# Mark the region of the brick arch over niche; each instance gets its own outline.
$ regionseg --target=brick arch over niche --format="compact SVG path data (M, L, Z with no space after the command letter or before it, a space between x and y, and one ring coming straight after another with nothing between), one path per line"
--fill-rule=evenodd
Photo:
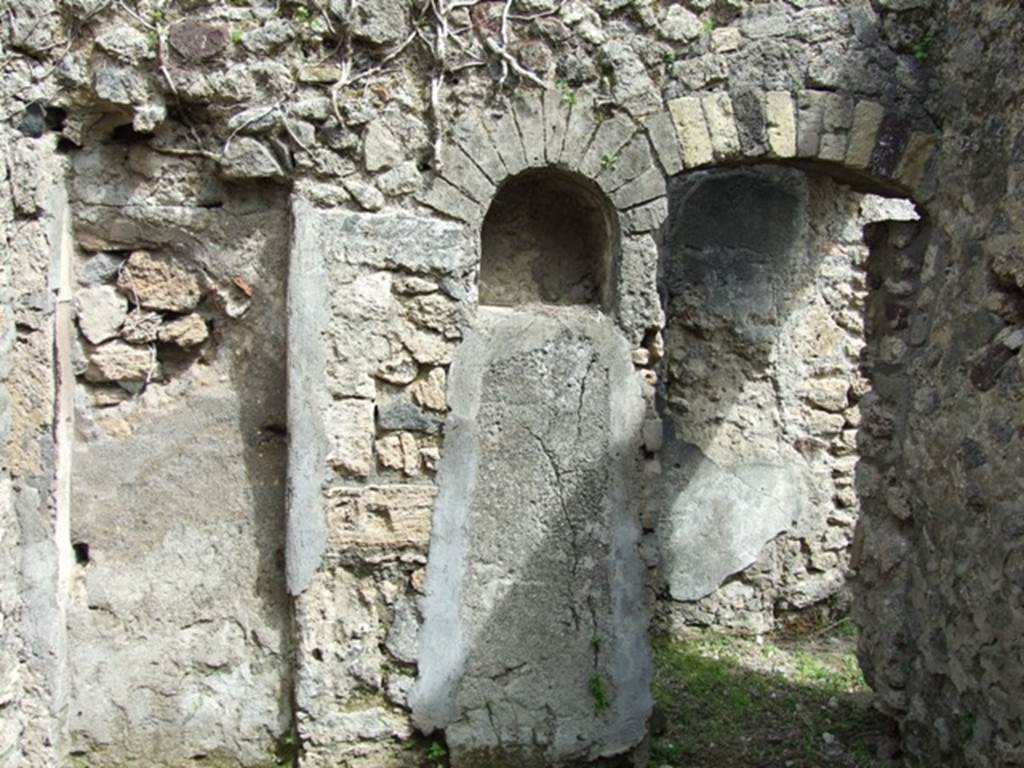
M640 234L656 230L667 216L665 178L684 171L726 164L775 162L800 165L808 163L852 185L926 202L934 195L934 162L937 134L906 115L869 100L857 100L839 93L812 90L749 92L737 100L724 91L673 98L663 110L639 119L624 113L608 114L600 109L593 98L552 90L523 92L499 112L474 108L459 116L442 150L440 173L418 199L441 213L479 226L496 191L507 178L532 168L555 167L573 171L597 183L621 215L624 233Z

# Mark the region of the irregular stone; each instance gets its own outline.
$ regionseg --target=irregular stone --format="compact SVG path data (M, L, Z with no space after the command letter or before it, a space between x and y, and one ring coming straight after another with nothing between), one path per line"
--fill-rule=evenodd
M97 47L114 57L123 63L135 66L144 60L152 57L154 53L145 34L129 26L117 26L97 36L95 43Z
M421 460L418 442L415 436L409 432L402 432L399 436L403 462L403 471L406 476L413 477L420 474L420 468Z
M159 367L155 355L150 348L133 346L119 340L114 340L105 343L88 353L88 366L84 377L90 382L146 382L153 378L159 378Z
M849 405L849 394L850 385L848 379L834 378L828 379L818 379L805 382L802 396L810 404L819 409L835 413L842 413Z
M424 181L415 161L409 160L402 163L380 175L376 179L376 184L382 193L388 196L396 196L419 192L423 187Z
M122 105L140 104L146 102L150 94L149 81L143 73L132 66L113 62L97 62L93 68L93 86L96 96L113 104Z
M680 143L684 168L691 168L710 163L713 159L712 146L700 99L695 97L681 97L667 102Z
M154 255L146 251L137 251L132 253L120 271L116 286L134 303L147 308L185 313L195 309L201 296L200 284L197 275L185 268L171 256Z
M428 294L418 296L407 304L407 316L413 323L424 328L435 331L441 334L447 339L457 339L461 337L460 324L460 309L457 303L440 293L432 292Z
M415 382L410 389L414 402L428 409L444 413L447 409L446 388L446 378L445 369L441 367L433 367L425 377Z
M405 158L405 151L388 127L380 120L370 121L364 135L363 144L364 159L366 170L372 173L399 165Z
M877 137L884 115L884 108L876 102L860 101L855 106L852 126L844 164L854 168L866 169L870 163Z
M740 31L737 27L720 27L713 30L711 34L711 47L714 52L719 53L724 53L733 52L739 49L742 39Z
M343 73L340 67L332 64L320 64L318 65L309 65L299 68L298 77L299 82L310 84L329 84L337 82L343 77ZM330 113L329 109L325 110L321 110L317 107L318 113L322 114L322 119L326 119Z
M663 169L666 175L674 175L684 170L679 149L679 140L674 127L671 114L666 111L660 111L646 118L644 122L650 141L654 148Z
M795 110L792 95L788 92L775 91L766 93L766 114L767 134L770 153L775 157L784 158L791 158L796 156L797 151Z
M445 419L435 413L426 411L422 408L408 400L405 396L396 395L382 398L377 406L377 418L380 429L397 432L408 431L432 434L438 434L442 429Z
M378 439L375 443L375 448L379 464L383 467L389 469L401 470L404 466L404 462L401 442L398 435L391 434Z
M392 287L395 293L406 295L421 295L436 292L439 288L438 284L431 280L415 276L398 276L394 279Z
M192 63L207 61L220 55L230 43L227 28L223 25L186 18L170 25L168 32L168 43L185 60Z
M374 405L372 401L360 399L343 399L330 402L324 416L329 448L327 460L332 467L344 475L359 477L367 477L371 472L374 435Z
M254 138L246 136L238 136L233 139L219 159L221 171L227 178L282 178L286 175L273 151L266 145Z
M660 25L660 34L667 39L678 42L690 42L698 39L704 34L704 25L698 16L681 5L673 5L668 8L664 19Z
M701 103L715 159L720 160L734 158L740 154L740 145L732 102L728 93L722 92L706 96L701 98Z
M415 599L403 593L394 604L392 620L385 642L385 646L391 655L400 661L413 665L417 660L417 642L420 626L419 614Z
M257 28L244 33L241 42L242 46L251 53L264 55L273 53L291 40L297 33L292 23L284 19L278 18L273 18L266 23Z
M123 339L134 344L148 344L156 341L163 321L162 316L155 312L147 311L135 308L125 318L120 334Z
M76 291L75 296L76 313L79 327L86 339L93 344L98 344L116 336L127 314L128 303L125 297L119 293L114 286L102 284L92 286Z
M328 529L330 533L330 546L333 551L372 557L376 560L398 558L407 549L425 553L429 542L433 504L438 490L431 485L372 485L366 486L332 488L328 493Z
M617 37L612 37L600 48L606 66L612 70L611 87L613 97L617 104L636 117L642 117L662 109L661 95L640 58L631 46Z
M208 338L209 333L206 323L198 314L193 313L171 321L161 327L158 332L158 339L162 342L175 344L186 349L200 344Z
M378 46L391 46L402 42L410 34L409 3L405 0L362 0L354 5L342 0L331 0L330 6L338 17L349 21L353 36Z
M406 348L399 341L392 345L391 354L382 362L375 373L375 377L388 382L402 386L409 384L416 378L418 371L418 365Z
M383 207L385 202L383 194L374 186L355 178L352 178L345 181L345 186L362 208L368 211L378 211Z

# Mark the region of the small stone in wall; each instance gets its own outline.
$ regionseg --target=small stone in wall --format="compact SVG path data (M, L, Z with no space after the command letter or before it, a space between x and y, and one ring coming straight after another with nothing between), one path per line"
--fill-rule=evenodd
M90 382L144 382L159 375L159 368L154 354L150 348L130 345L120 340L114 340L101 345L89 353L88 366L84 376Z
M704 25L696 14L679 5L669 6L665 19L661 23L661 33L666 39L679 42L687 42L699 39L704 30Z
M227 47L229 40L227 29L223 25L210 23L187 18L170 26L168 37L171 47L184 59L191 62L204 61L217 56Z
M379 464L384 468L400 470L404 467L401 439L396 435L386 435L376 441L375 446Z
M123 339L134 344L147 344L156 341L163 318L158 313L139 309L135 309L127 315L119 333Z
M377 177L377 185L384 194L390 196L395 196L417 192L423 188L423 177L414 161L405 161Z
M158 339L162 342L175 344L183 348L189 348L199 345L209 336L206 324L198 314L193 313L174 320L161 327L158 332Z
M431 410L443 412L447 409L446 390L446 379L445 370L441 367L434 367L429 372L426 377L415 382L411 388L413 400L418 404Z
M220 160L221 168L224 175L229 178L283 178L285 174L277 158L271 149L256 139L244 136L235 138L224 153Z
M178 312L189 312L197 306L201 293L197 276L183 267L170 257L152 254L145 251L133 252L118 277L117 286L133 302L137 301L141 307Z
M95 345L116 336L126 317L128 308L128 301L112 285L96 285L79 290L74 297L79 328L87 340Z
M449 339L457 339L461 337L461 331L459 327L459 314L457 305L439 293L433 293L417 297L408 306L408 317L417 325L442 334Z
M383 207L384 203L384 197L382 193L372 185L356 180L346 180L345 187L361 207L368 211L376 211Z
M105 253L96 253L87 259L81 269L77 269L77 282L82 285L91 285L99 283L106 283L114 281L125 258L113 254Z
M418 372L418 365L407 350L397 341L392 343L392 353L378 368L375 374L376 378L401 386L409 384L415 380Z
M403 461L403 470L406 475L412 477L420 474L420 467L421 461L419 445L415 435L409 432L402 432L399 437L402 451Z
M395 293L406 295L418 295L432 293L438 291L438 285L433 281L414 276L401 276L394 279L393 284L393 289Z
M364 138L364 155L366 170L371 173L396 166L401 163L405 155L402 146L388 127L378 120L370 123L366 130Z

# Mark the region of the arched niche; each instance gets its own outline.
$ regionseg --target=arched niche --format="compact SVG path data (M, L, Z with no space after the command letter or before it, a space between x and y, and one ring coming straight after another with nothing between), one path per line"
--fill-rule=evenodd
M598 185L578 174L551 168L529 170L508 179L497 191L481 226L480 303L485 305L512 306L537 303L560 305L595 305L607 310L611 306L614 266L619 248L618 215Z

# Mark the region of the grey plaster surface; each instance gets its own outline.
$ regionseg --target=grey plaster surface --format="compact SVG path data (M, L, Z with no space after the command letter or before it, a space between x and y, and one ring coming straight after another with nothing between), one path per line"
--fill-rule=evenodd
M515 764L556 765L625 752L641 740L650 708L650 660L643 595L644 571L638 554L639 459L643 404L626 341L610 320L589 308L542 308L535 305L525 309L481 308L475 328L455 353L448 394L452 409L443 447L427 577L424 627L419 640L419 678L410 698L416 723L427 732L443 727L455 766L473 766L484 760L519 760Z

